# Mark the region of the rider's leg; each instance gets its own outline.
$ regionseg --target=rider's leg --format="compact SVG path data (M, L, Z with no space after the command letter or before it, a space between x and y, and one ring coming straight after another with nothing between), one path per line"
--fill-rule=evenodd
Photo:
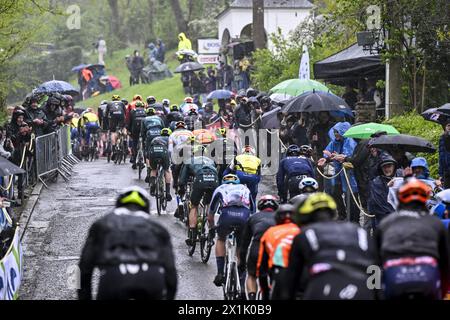
M198 206L196 206L192 205L192 206L189 213L189 225L191 229L194 228L196 228L197 224L197 218Z
M170 189L172 181L172 173L170 169L170 167L167 168L169 169L165 171L165 180L166 186L165 184L166 190L166 197L167 201L171 201L172 199L170 191Z
M149 181L150 185L150 192L153 197L155 195L156 183L157 170L151 170L150 173Z

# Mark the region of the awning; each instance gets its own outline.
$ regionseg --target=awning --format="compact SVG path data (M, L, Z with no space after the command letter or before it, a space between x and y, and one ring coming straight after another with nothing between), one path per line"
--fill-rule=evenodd
M363 77L377 77L384 78L385 66L382 62L379 54L372 54L368 51L364 51L357 43L325 59L314 64L314 73L315 79L319 79L336 84L341 84L349 81L356 80Z

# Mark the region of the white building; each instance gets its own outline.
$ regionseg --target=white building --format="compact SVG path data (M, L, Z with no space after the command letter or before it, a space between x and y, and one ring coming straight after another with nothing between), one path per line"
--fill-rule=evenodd
M283 36L286 37L304 20L309 16L313 6L308 0L265 0L264 7L265 16L264 21L266 36L277 32L277 28L281 28ZM240 39L247 38L251 39L252 35L253 7L252 0L235 0L230 6L217 16L219 28L219 38L223 46L226 45L233 39L239 38Z

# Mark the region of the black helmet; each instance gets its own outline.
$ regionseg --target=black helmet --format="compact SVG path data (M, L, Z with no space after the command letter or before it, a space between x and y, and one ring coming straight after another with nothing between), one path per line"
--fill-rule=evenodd
M288 223L293 221L294 208L293 205L289 204L281 204L275 213L275 220L277 225Z
M149 105L153 105L157 102L155 97L153 96L148 96L146 100L148 105L151 106Z
M300 147L296 145L290 145L287 150L286 153L287 156L299 156L300 154Z
M129 205L135 205L141 208L144 212L149 213L150 209L150 197L146 190L136 186L135 186L124 189L118 197L116 203L116 207L123 207Z
M312 155L313 149L308 145L304 145L300 147L300 155L305 155L303 156L311 157Z

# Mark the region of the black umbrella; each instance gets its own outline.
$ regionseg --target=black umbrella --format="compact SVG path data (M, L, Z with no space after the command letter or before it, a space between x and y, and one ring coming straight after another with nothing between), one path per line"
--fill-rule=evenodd
M290 100L283 108L284 113L314 112L329 111L335 111L344 113L353 117L352 111L345 101L341 98L333 94L328 92L316 91L311 91L303 94Z
M2 177L25 173L25 171L19 167L8 160L2 157L0 157L0 176L2 176Z
M437 108L437 111L441 112L449 116L450 116L450 103L447 103L441 106L442 107Z
M441 111L440 112L438 108L432 108L423 112L421 115L425 120L440 124L445 124L450 117L450 114L446 114Z
M281 108L282 107L278 107L268 112L263 114L261 120L261 127L265 129L278 129L281 127L279 118L278 117L278 113L280 112Z
M372 139L370 143L371 146L374 147L387 150L398 150L410 152L414 153L418 152L435 153L436 149L433 144L425 139L419 137L401 134L399 135L384 135L377 138Z
M180 73L194 71L204 70L205 68L204 66L197 62L186 62L177 67L175 71L173 72L178 73Z

